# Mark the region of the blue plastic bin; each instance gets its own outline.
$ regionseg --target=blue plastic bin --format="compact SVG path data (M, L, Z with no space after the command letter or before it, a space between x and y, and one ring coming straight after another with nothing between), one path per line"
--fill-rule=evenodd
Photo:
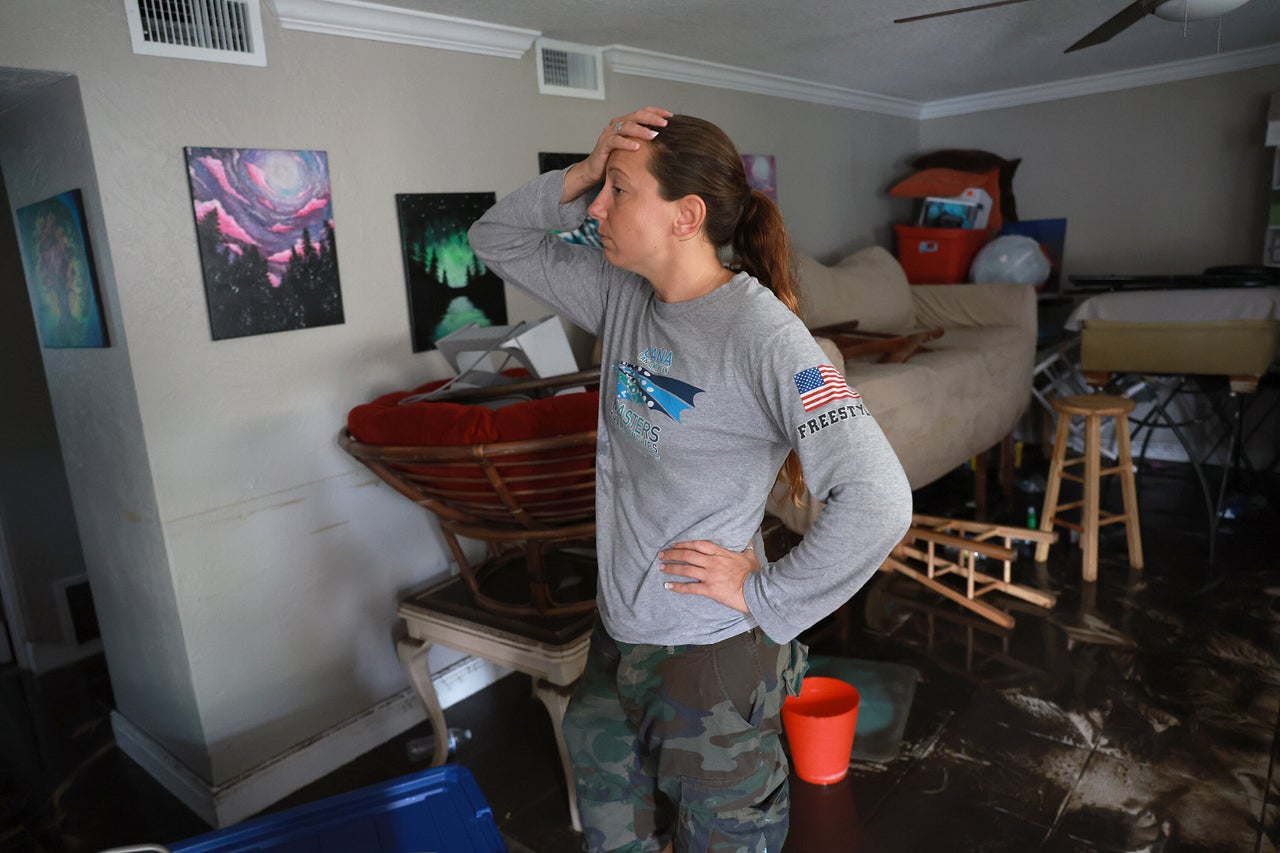
M254 850L275 853L507 853L488 804L467 768L445 765L245 822L170 845L171 853L249 853Z

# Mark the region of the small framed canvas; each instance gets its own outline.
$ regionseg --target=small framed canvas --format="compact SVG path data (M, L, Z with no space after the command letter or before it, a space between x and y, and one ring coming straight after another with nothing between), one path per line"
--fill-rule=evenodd
M539 152L539 174L554 170L564 169L587 158L588 154L554 152Z
M101 348L109 345L80 190L72 190L17 210L17 223L21 255L42 345L47 348Z
M978 204L955 198L925 197L922 201L918 225L928 228L976 228L980 212Z
M762 192L773 201L777 201L777 188L776 163L774 155L762 155L742 154L741 157L749 185L753 188Z
M559 236L567 242L599 248L603 248L598 232L598 220L588 216L579 227L571 231L557 232ZM588 154L539 152L539 174L554 170L564 169L586 159ZM588 199L594 199L601 187L597 186L587 192Z
M410 313L413 352L434 350L438 339L472 323L482 327L507 324L504 283L472 253L467 234L470 225L495 203L496 195L492 192L467 193L396 194L396 201Z
M327 157L323 151L189 147L185 149L212 336L217 340L344 323Z

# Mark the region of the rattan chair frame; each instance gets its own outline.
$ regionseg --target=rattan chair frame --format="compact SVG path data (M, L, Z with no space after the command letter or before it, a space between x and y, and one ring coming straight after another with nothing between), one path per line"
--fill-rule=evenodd
M563 602L557 599L551 587L551 560L567 561L580 568L585 553L594 555L595 517L595 429L542 438L455 446L391 446L362 443L344 429L337 440L341 447L399 493L435 515L460 572L479 605L492 612L515 617L561 617L591 612L595 600ZM540 395L558 388L599 382L597 373L587 372L484 389L472 389L444 398L451 402L472 402L519 394ZM488 582L523 562L531 595L528 602L514 602L490 595ZM460 544L459 536L486 542L489 556L474 566ZM594 556L590 556L590 571L594 572Z

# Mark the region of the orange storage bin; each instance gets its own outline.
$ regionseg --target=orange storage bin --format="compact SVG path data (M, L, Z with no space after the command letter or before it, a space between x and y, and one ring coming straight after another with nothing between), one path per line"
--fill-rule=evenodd
M990 238L990 233L984 229L929 228L917 226L895 225L897 241L897 255L910 284L958 283L967 281L970 267L977 252Z

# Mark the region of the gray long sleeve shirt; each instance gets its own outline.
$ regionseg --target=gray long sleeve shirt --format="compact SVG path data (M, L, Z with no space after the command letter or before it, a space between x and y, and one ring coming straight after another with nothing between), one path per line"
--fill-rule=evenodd
M473 250L495 273L603 340L597 455L597 536L600 614L610 635L623 642L665 645L716 642L759 625L775 642L785 643L845 602L867 581L904 534L910 520L911 494L902 466L863 401L829 362L802 321L746 272L701 298L679 303L661 302L645 278L610 265L600 251L566 242L549 231L574 229L584 220L588 198L562 205L563 172L550 172L503 199L470 228ZM737 551L754 542L759 560L766 561L759 531L767 499L781 465L793 447L800 456L808 488L827 506L800 545L746 579L747 615L707 598L670 592L663 584L680 580L662 572L658 552L677 542L705 539Z

